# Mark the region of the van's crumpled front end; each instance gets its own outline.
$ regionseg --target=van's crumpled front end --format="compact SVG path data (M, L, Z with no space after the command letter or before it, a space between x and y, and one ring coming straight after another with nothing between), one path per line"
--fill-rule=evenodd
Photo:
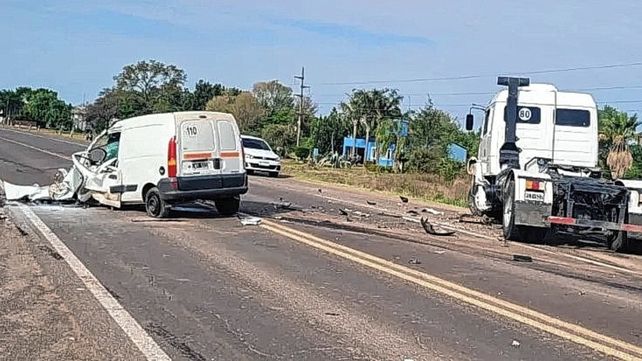
M46 186L34 185L29 186L17 185L2 181L5 194L7 200L12 201L24 200L31 201L76 201L75 196L79 196L79 200L84 201L88 199L79 195L85 194L80 190L84 182L82 174L73 166L69 171L63 169L59 169L54 177L54 182L50 185Z

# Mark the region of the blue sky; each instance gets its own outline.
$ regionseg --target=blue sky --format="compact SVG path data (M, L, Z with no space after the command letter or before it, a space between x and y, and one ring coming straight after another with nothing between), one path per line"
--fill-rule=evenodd
M425 103L429 93L435 105L462 119L470 103L485 103L496 89L495 76L514 72L611 64L642 62L642 21L642 2L625 0L607 2L590 0L452 1L271 1L95 0L38 1L0 0L0 29L3 35L3 55L0 59L0 89L21 86L40 86L57 90L64 99L75 104L95 98L100 89L113 85L112 77L125 65L147 58L175 64L186 70L190 86L200 78L248 89L256 81L277 79L290 86L296 86L294 76L304 64L312 99L326 112L353 88L391 87L400 89L406 108L415 108ZM619 68L531 75L532 82L553 82L562 90L622 86L640 88L591 90L598 102L610 102L623 110L642 111L642 65ZM461 75L485 75L470 79L441 81L399 82L363 84L332 84L370 80L396 80L447 77ZM448 95L452 93L476 93L480 94Z

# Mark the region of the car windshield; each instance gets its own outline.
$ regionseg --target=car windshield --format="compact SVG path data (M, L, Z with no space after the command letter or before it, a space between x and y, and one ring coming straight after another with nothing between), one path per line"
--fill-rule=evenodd
M271 150L269 146L265 141L258 139L243 138L243 147L246 148L265 150Z

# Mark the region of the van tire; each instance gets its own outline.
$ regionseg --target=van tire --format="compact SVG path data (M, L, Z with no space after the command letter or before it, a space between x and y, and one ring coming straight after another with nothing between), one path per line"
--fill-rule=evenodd
M170 210L170 206L160 197L160 193L157 187L151 187L147 192L145 196L145 208L147 213L150 217L159 218L165 218L169 216Z
M239 212L240 204L240 196L234 196L236 197L215 200L215 205L218 213L224 216L230 216L234 215Z

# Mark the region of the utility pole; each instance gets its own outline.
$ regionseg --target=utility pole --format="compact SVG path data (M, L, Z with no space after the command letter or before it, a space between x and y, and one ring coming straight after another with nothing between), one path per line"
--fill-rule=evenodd
M304 89L309 88L309 86L304 86L304 67L302 67L301 74L300 76L295 76L295 78L300 80L300 94L294 96L299 97L300 101L300 105L298 114L297 129L297 133L296 146L299 147L300 143L302 120L304 115L303 111L304 103Z

